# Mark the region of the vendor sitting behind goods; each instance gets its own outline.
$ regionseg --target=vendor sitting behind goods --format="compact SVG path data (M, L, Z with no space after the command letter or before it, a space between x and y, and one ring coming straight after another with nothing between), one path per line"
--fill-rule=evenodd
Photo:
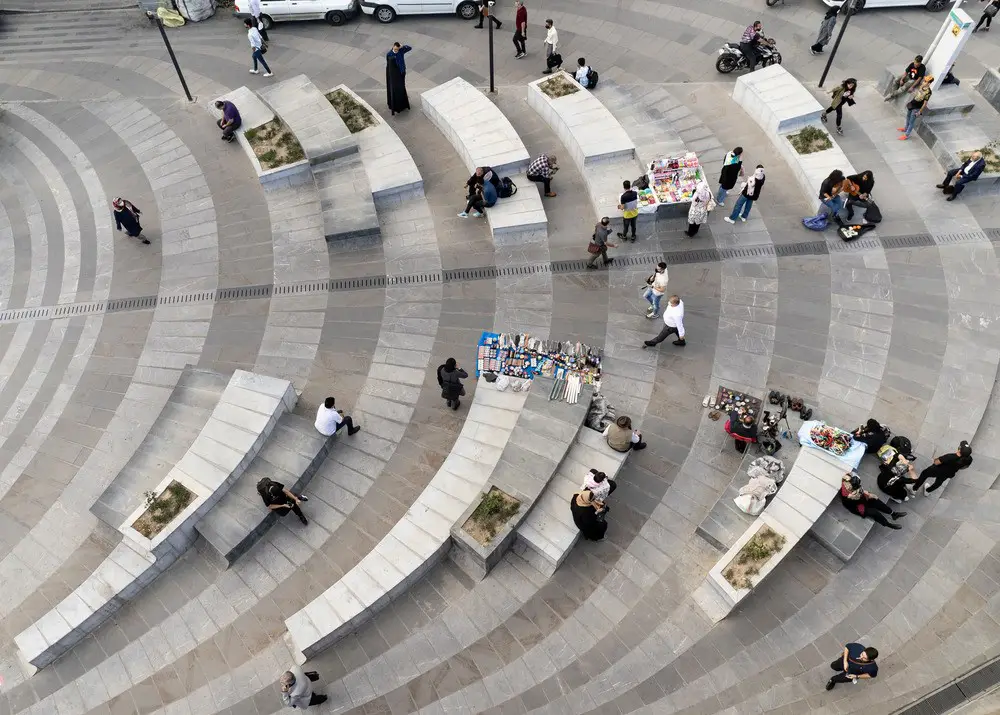
M852 434L853 438L857 441L865 443L866 447L866 454L875 454L887 442L887 438L884 427L874 419L870 418L865 424L858 427Z
M725 426L726 432L733 437L735 449L741 453L745 452L748 444L756 443L758 440L758 428L754 416L748 413L739 414L741 413L735 410L730 413L729 418Z
M644 449L647 445L642 440L641 432L633 430L630 418L624 415L618 417L614 423L609 424L603 433L609 446L616 451L625 452Z

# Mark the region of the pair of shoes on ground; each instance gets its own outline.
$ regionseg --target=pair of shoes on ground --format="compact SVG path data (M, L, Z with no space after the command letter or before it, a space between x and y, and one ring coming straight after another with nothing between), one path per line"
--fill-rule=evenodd
M608 258L604 264L605 267L613 263L615 259L613 258ZM589 263L585 266L589 269L593 269L595 270L598 268L595 264Z
M653 319L659 317L660 314L657 312L655 312L653 308L649 308L651 309L648 309L645 317L648 319Z
M464 211L457 214L458 217L465 218L469 218L469 214ZM471 215L475 218L480 218L483 214L477 211L473 211Z
M937 184L936 187L943 190L949 187L945 184ZM954 201L956 197L955 194L952 194L948 196L947 201Z
M250 72L250 73L255 75L260 73L259 70L252 69L248 71ZM266 72L262 75L265 77L271 77L273 76L273 72Z
M731 224L735 224L735 220L730 217L724 217L724 221ZM743 216L738 217L742 222L746 222L747 218Z
M680 347L686 346L686 340L683 339L679 339L672 342L673 345ZM650 347L654 347L656 344L654 341L648 340L643 342L643 349Z

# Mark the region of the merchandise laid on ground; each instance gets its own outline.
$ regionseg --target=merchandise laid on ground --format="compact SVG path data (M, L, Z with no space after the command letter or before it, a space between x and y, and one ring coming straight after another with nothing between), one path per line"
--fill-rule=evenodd
M714 400L709 402L709 407L728 413L735 411L741 415L746 414L752 415L756 421L760 418L762 403L760 399L721 385Z
M690 202L699 183L705 177L695 152L687 152L683 156L658 158L650 162L648 173L649 189L639 190L639 213L655 213L660 206Z
M556 383L549 398L574 403L578 400L581 385L599 385L601 378L601 366L603 351L578 342L562 342L538 339L526 334L513 334L484 332L479 342L477 355L476 376L490 372L511 378L531 379L538 375L555 378Z

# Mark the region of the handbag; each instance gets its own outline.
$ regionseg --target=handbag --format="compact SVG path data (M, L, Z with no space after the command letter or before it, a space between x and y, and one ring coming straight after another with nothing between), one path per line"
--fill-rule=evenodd
M983 11L985 15L991 18L996 16L999 8L997 4L991 2Z
M588 253L593 254L597 254L601 252L601 246L593 239L597 237L595 233L588 245Z
M261 43L260 51L262 55L267 53L268 49L268 44L267 42L262 40L262 45Z

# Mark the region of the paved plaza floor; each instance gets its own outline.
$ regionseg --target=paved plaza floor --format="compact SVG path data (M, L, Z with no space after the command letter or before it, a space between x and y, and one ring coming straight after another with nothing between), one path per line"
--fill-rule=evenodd
M513 58L513 7L497 9L496 103L533 156L551 151L563 157L553 199L544 199L548 236L523 259L541 276L527 293L498 267L517 262L484 222L459 219L467 170L455 149L420 110L420 92L459 76L481 89L489 83L486 33L454 17L401 18L387 27L362 16L337 29L320 22L276 25L267 57L276 78L253 77L244 29L228 13L168 32L196 102L186 102L158 33L141 12L117 2L4 0L0 36L0 715L264 715L282 710L275 678L294 659L284 622L363 560L416 501L456 443L467 412L444 407L433 369L451 355L471 366L482 330L521 327L600 347L634 371L634 380L610 367L607 387L643 431L649 449L632 454L620 473L607 540L579 544L551 578L512 553L481 583L445 560L357 631L309 661L330 700L309 712L363 715L443 714L893 713L1000 654L1000 395L994 385L1000 354L999 212L990 194L945 203L933 187L941 172L922 140L896 141L900 116L873 90L886 65L902 67L931 42L944 16L919 9L867 11L852 19L830 78L857 77L861 88L837 141L855 167L873 169L885 222L863 248L842 249L800 225L815 207L763 131L730 98L735 79L715 72L716 50L757 17L778 41L787 69L815 94L825 58L809 54L824 7L819 0L790 0L771 10L760 0L549 0L543 7L529 1L528 57ZM290 379L301 396L295 412L309 417L328 394L350 413L359 400L377 398L385 412L354 414L366 427L352 452L333 450L319 472L336 487L339 501L307 528L287 519L225 571L204 549L190 549L160 578L59 660L29 677L13 639L78 587L116 546L116 536L89 509L128 460L158 458L137 452L186 364L227 374L239 368ZM977 460L940 494L910 502L900 531L875 528L847 564L807 537L731 616L714 625L690 596L722 554L695 532L742 466L700 404L721 383L800 394L820 414L874 416L911 438L922 461L957 447L940 436L965 426ZM331 241L326 261L299 276L292 256L272 239L294 215L261 185L245 153L220 140L206 105L216 96L245 85L254 89L302 73L321 89L347 84L390 122L424 177L425 215L379 214L384 237ZM623 99L644 86L663 90L673 129L715 174L725 150L742 144L746 163L766 166L766 187L747 224L728 225L720 208L694 240L685 237L683 218L644 224L612 271L581 270L593 224L585 180L552 130L526 103L526 87L543 69L542 19L554 17L567 66L583 55L602 75L597 95L619 119L650 109ZM663 254L673 255L669 288L686 302L687 346L639 350L656 332L638 288ZM830 660L855 639L881 650L878 680L825 692ZM385 99L385 53L395 40L414 47L406 58L411 112L390 118ZM1000 61L998 35L976 34L955 69L965 88ZM141 207L149 246L116 233L109 202L122 195ZM285 290L305 280L322 282L322 289ZM977 99L976 114L995 112Z

